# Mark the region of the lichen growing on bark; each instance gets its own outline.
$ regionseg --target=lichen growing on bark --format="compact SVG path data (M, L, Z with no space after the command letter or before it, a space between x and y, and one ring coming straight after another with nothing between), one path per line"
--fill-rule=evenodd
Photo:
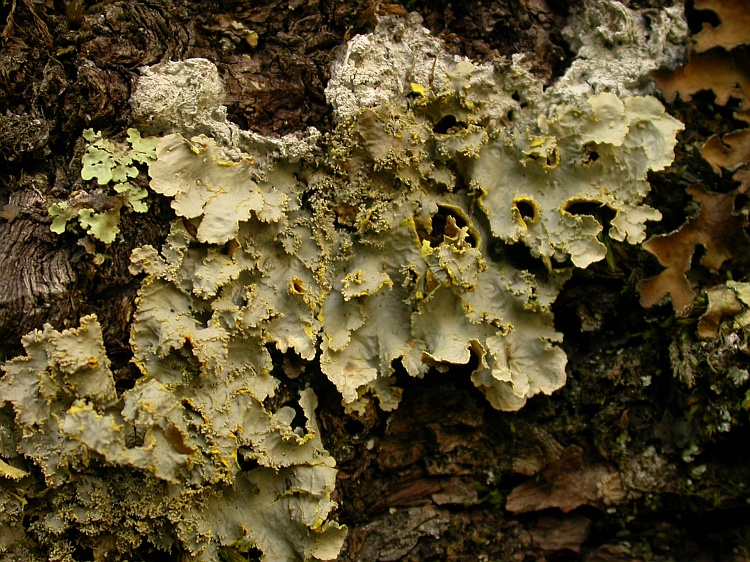
M101 133L88 129L84 131L83 136L88 145L82 160L81 178L85 180L96 180L97 186L106 186L114 182L113 188L117 195L110 195L105 191L98 190L92 194L81 192L69 200L53 203L48 212L53 219L50 229L59 235L65 232L68 221L77 221L89 236L106 244L114 242L119 231L120 212L123 207L127 207L138 213L145 213L149 208L143 200L147 197L147 189L133 184L130 180L137 178L140 172L136 164L148 165L156 158L155 149L160 139L154 137L142 138L138 130L131 128L128 132L127 144L115 142L104 138Z
M477 359L472 378L497 409L515 410L537 392L551 393L565 382L565 361L549 308L572 267L584 267L605 257L605 245L598 239L605 227L590 208L608 208L614 215L606 235L617 240L640 244L645 235L645 221L660 219L659 212L641 203L649 188L645 173L669 165L680 123L666 114L657 99L647 96L588 95L575 104L558 102L573 97L562 87L546 92L518 58L505 65L479 65L442 53L439 43L414 19L385 18L372 35L353 38L335 66L327 92L339 124L320 146L316 136L284 142L297 147L292 157L280 150L281 141L232 131L231 124L210 122L223 112L209 107L216 88L206 86L206 98L189 106L203 108L201 118L191 117L189 131L223 131L218 137L169 135L162 140L150 169L152 189L172 198L176 214L195 228L195 240L222 246L198 249L179 224L163 250L166 260L143 270L201 300L199 306L229 338L244 337L313 359L319 345L321 368L340 391L346 408L357 409L372 392L386 409L397 407L399 392L390 382L398 365L413 376ZM204 63L186 62L150 69L138 95L152 107L149 87L197 70L211 74ZM508 256L522 246L546 273L536 276Z
M193 559L216 560L220 548L261 549L267 559L333 559L341 546L344 530L331 520L334 461L323 448L314 418L315 396L309 388L299 395L305 426L295 426L292 407L272 411L264 405L280 383L271 365L271 348L314 360L339 391L345 408L357 411L374 395L385 410L397 407L401 395L392 375L398 370L417 377L456 365L472 365L472 380L497 410L519 410L535 393L551 393L564 385L566 360L550 307L572 270L605 258L601 232L617 240L640 243L646 222L660 216L642 202L649 189L645 173L669 166L679 122L666 115L659 101L638 91L642 72L673 57L675 46L643 51L677 25L668 16L652 21L650 30L616 1L589 6L586 88L565 79L548 89L527 70L522 57L480 65L446 54L415 17L381 19L373 34L352 39L334 67L327 91L337 121L334 131L269 139L227 123L217 69L205 59L161 64L146 70L131 102L145 132L163 135L149 169L152 190L170 198L177 217L161 250L148 246L133 251L131 273L144 274L133 319L131 345L141 379L117 397L94 318L86 317L78 330L59 333L50 328L27 337L29 357L6 363L0 398L14 407L16 430L33 436L2 451L24 471L41 468L51 493L48 517L35 526L35 534L64 549L68 543L53 537L76 530L100 553L129 552L143 539L166 551L179 544ZM617 39L620 52L652 57L621 69L622 89L596 80L597 49L608 50L591 18L614 11L628 22L628 33ZM120 501L102 507L95 521L78 517L114 488ZM592 207L612 210L612 224L604 224ZM147 528L140 538L128 532L113 537L117 528ZM60 338L69 340L69 351L59 348ZM36 442L52 453L45 459Z
M239 344L232 345L225 364L213 369L180 365L179 354L188 353L189 343L162 358L159 371L152 363L135 386L118 396L103 345L101 329L94 316L82 317L80 328L59 332L48 326L23 338L27 355L6 363L0 386L0 400L11 404L18 433L12 448L3 443L3 456L20 466L9 466L2 482L5 525L16 524L17 498L33 498L33 489L46 486L48 496L33 530L37 540L55 545L60 553L75 546L63 537L72 532L80 545L92 549L96 558L124 557L147 542L157 550L183 549L187 560L217 560L220 547L231 547L243 552L254 547L264 552L267 560L328 560L336 557L344 537L344 529L327 519L335 504L330 498L335 480L335 463L323 447L314 415L317 399L310 388L300 392L299 406L306 420L304 427L292 427L296 412L291 406L269 411L262 402L273 395L278 382L262 366L240 362L252 356ZM242 471L240 462L255 462L256 468ZM31 505L26 515L38 512ZM43 483L33 475L40 471Z

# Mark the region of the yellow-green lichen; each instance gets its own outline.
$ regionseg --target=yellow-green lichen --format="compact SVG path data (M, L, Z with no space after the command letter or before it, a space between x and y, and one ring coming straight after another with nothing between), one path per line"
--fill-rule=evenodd
M148 195L147 190L129 181L137 178L140 172L136 164L148 165L156 159L155 148L161 139L155 137L143 138L138 130L132 128L128 130L127 143L119 143L103 138L100 132L95 132L91 129L84 130L83 137L88 145L82 160L81 178L85 180L96 180L97 185L104 186L114 183L112 187L116 196L100 190L91 193L77 192L67 201L56 202L50 206L49 214L53 219L50 230L58 234L65 232L68 222L76 220L89 236L106 244L112 244L119 232L120 211L125 206L136 212L143 213L149 209L144 200Z
M188 316L172 317L171 326L195 323L193 342L197 349L212 342L246 338L312 359L319 354L321 368L340 391L346 408L360 408L370 390L386 409L397 406L399 391L389 384L398 363L412 376L478 359L472 378L498 409L516 409L537 392L552 392L565 382L565 361L549 308L572 267L584 267L605 257L601 221L590 208L609 208L614 214L606 236L636 244L644 239L645 221L659 219L659 212L641 203L648 191L647 172L668 166L680 123L666 114L656 98L603 92L574 103L558 103L568 95L552 88L545 91L518 59L505 66L479 65L443 54L436 57L437 42L416 22L385 18L373 34L351 40L326 90L333 104L338 126L320 144L298 140L292 157L281 148L286 141L234 133L215 137L170 135L162 140L149 170L153 190L173 198L175 213L196 226L196 241L177 222L162 252L166 261L138 267L147 273L137 318L161 318L164 307L149 297L154 286L181 296L181 310L213 318L203 329ZM506 257L520 245L539 262L527 270ZM223 131L227 124L203 124L204 131ZM188 61L182 67L187 73L206 66ZM147 83L158 83L159 71L150 70ZM396 71L409 61L409 77ZM221 112L206 110L195 122ZM543 277L533 275L535 268L547 270ZM163 75L176 76L176 66Z
M129 341L140 376L133 387L117 396L96 320L86 316L78 330L37 332L24 339L28 355L5 364L0 399L12 406L18 438L2 443L2 455L21 478L0 480L6 529L14 529L29 508L11 498L30 498L26 481L40 471L50 496L33 509L49 514L5 544L20 544L27 534L61 552L74 550L72 535L98 557L124 556L145 544L166 551L179 547L187 560L220 560L257 547L266 560L336 559L345 533L332 519L335 467L319 438L312 389L299 394L305 427L294 426L295 410L266 406L279 385L270 356L273 349L314 361L336 387L347 410L358 410L374 396L384 410L396 408L402 393L394 384L396 369L416 377L457 365L473 365L472 380L498 410L517 410L537 393L551 393L564 385L566 358L550 307L572 270L605 258L600 235L635 244L642 241L645 221L659 219L658 212L641 203L649 190L646 173L669 165L679 125L654 98L629 90L669 47L650 44L654 60L645 60L634 19L609 0L589 12L615 10L628 24L632 66L618 69L629 87L598 83L595 71L581 87L562 80L546 90L518 57L482 66L447 54L414 17L381 19L373 34L352 39L334 66L327 90L337 124L332 132L270 138L241 130L227 121L217 69L205 59L166 63L145 70L132 101L136 118L163 134L148 161L152 190L171 199L176 218L161 249L148 246L133 251L131 273L143 275ZM127 180L131 163L119 163L99 137L92 137L84 174L100 182ZM88 212L81 223L93 232L112 232L112 223L97 225L96 212ZM595 206L613 210L611 225L600 223ZM68 211L61 203L55 209L58 231ZM652 32L660 38L666 22L656 18ZM595 55L575 72L596 64Z
M23 339L27 355L6 363L0 386L0 400L11 405L19 437L13 450L5 446L2 454L16 464L2 471L8 479L0 480L0 499L6 525L20 502L26 515L39 520L26 533L16 528L17 543L32 537L41 543L64 545L66 533L76 537L77 545L91 549L96 558L124 559L146 544L157 550L183 549L185 560L217 561L221 546L232 546L243 552L255 547L264 552L267 560L330 560L337 556L345 530L327 519L336 504L330 499L336 475L335 462L323 448L314 413L318 401L310 388L300 393L299 406L306 420L303 428L291 427L296 414L292 406L270 411L263 404L279 383L267 373L269 365L253 362L264 355L250 343L234 342L225 345L223 355L184 363L181 357L190 348L163 349L159 370L149 371L141 353L138 361L145 374L134 387L118 396L103 345L101 329L94 316L82 317L80 328L58 332L48 325ZM206 337L206 353L222 349L216 338ZM40 501L33 490L46 488L45 499ZM239 462L254 463L255 468L242 470Z
M462 62L440 91L362 109L342 119L326 143L332 149L322 160L312 145L303 159L267 158L262 168L253 164L261 156L233 153L206 137L166 136L157 149L158 158L150 167L152 189L174 198L177 215L196 222L197 241L177 222L163 250L168 265L158 260L141 269L147 273L137 318L157 318L172 331L190 316L163 318L163 291L181 295L181 310L212 316L211 327L191 329L194 348L241 336L313 359L319 345L321 368L339 390L347 408L359 408L371 389L386 409L396 407L399 393L389 383L397 362L412 376L479 359L472 378L498 409L517 409L533 394L559 389L565 379L565 360L549 307L569 272L565 260L580 268L605 257L604 245L598 240L603 225L591 214L573 214L574 202L586 201L616 211L608 236L634 243L642 240L645 220L660 218L656 211L640 204L648 189L645 172L667 165L680 123L668 116L655 98L633 97L622 100L610 93L591 97L583 107L562 106L538 118L535 132L527 119L517 128L491 118L491 108L468 102L473 90L503 75L486 75L473 84L473 66ZM489 250L499 244L524 244L548 271L542 280ZM150 306L152 286L163 287ZM160 344L172 337L162 334Z

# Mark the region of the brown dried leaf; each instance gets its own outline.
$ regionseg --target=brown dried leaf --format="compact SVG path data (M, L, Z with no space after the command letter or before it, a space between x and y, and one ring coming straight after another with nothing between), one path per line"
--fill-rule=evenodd
M704 158L709 162L716 173L721 174L721 167L731 171L739 167L750 163L750 128L733 131L725 135L713 135L704 145L701 151Z
M709 192L696 188L691 188L687 190L701 206L698 215L689 218L684 225L672 233L655 236L644 242L643 247L658 258L661 264L667 268L657 276L639 283L637 288L643 306L650 307L658 303L669 293L676 316L687 316L691 310L695 294L686 276L691 267L691 261L697 245L701 244L707 250L701 261L702 266L718 270L725 261L748 252L750 248L750 239L746 233L747 217L735 213L735 200L737 196L747 191L750 186L744 185L726 194Z
M695 36L695 52L702 52L715 47L721 47L730 50L740 45L750 45L750 4L745 0L695 0L695 6L696 10L709 10L714 12L722 23L715 27L705 22L702 31Z

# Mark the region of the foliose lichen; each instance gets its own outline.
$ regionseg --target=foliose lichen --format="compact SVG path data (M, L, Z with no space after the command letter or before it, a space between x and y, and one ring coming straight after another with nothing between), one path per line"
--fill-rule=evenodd
M71 554L77 546L91 549L96 559L121 558L148 543L156 550L182 549L185 560L217 560L222 546L244 552L253 547L263 551L267 560L328 560L337 557L345 530L327 519L335 504L330 498L335 480L335 463L322 446L314 414L317 401L312 389L302 390L298 404L306 420L303 427L292 426L296 413L290 406L269 412L263 402L273 395L278 382L268 374L268 365L243 361L262 356L239 343L231 345L223 362L217 357L211 367L195 361L191 370L175 356L149 360L140 353L136 354L144 375L135 385L118 396L102 340L101 329L94 316L82 317L80 328L58 332L49 325L22 338L27 355L4 364L0 390L1 399L12 406L17 432L4 435L2 455L11 462L2 472L4 526L16 530L7 537L21 543L25 536L18 518L32 514L37 520L30 528L37 542L53 545L58 555ZM47 487L45 502L35 500L35 491ZM190 342L182 341L184 348L173 352L189 355ZM256 466L243 471L241 463Z
M143 213L149 209L144 200L148 194L146 189L133 184L130 180L137 178L140 172L136 164L147 165L155 160L155 148L160 139L154 137L142 138L138 130L132 128L128 130L127 143L119 143L103 138L101 133L88 129L84 131L83 138L89 143L82 160L81 178L85 180L95 180L99 186L107 186L114 182L112 188L117 195L110 195L105 192L94 194L78 193L68 201L53 202L48 212L53 219L50 229L59 235L64 232L69 221L77 220L79 224L91 237L107 244L112 244L119 232L120 210L126 206L136 212Z
M574 267L584 267L605 257L601 235L633 244L643 240L645 222L660 215L642 202L649 189L646 173L669 165L679 122L668 116L656 98L640 95L641 72L670 58L678 47L646 50L652 58L623 70L629 86L613 89L590 73L584 90L564 86L546 88L527 70L522 57L480 65L446 54L415 17L381 19L373 33L350 40L333 69L326 94L334 109L336 128L324 137L316 130L275 140L242 130L227 121L217 68L205 59L161 64L145 70L132 100L134 114L147 132L162 135L149 166L152 190L170 198L177 217L161 250L148 246L133 251L131 273L144 275L133 320L130 344L141 376L133 388L117 395L95 318L85 317L79 330L35 332L24 340L29 356L8 362L0 386L0 400L10 404L16 418L1 455L33 479L40 471L50 492L45 514L33 526L35 539L60 549L75 548L67 539L73 531L96 552L129 552L145 541L162 550L183 549L186 559L215 560L223 549L260 549L267 560L334 559L342 545L344 529L331 520L334 461L323 448L314 416L315 396L308 388L299 398L306 425L296 426L292 407L272 411L266 404L280 383L272 369L271 348L316 361L341 394L344 407L357 411L374 395L387 411L399 405L396 370L418 377L456 365L473 365L472 379L496 409L517 410L534 394L552 392L564 385L566 360L550 307ZM622 57L645 58L643 47L669 36L670 17L643 24L617 2L589 3L591 11L617 10L631 25L618 44ZM28 495L6 480L5 524L13 528L25 510L11 499ZM596 66L595 49L612 49L590 24L588 69ZM600 209L609 209L613 220L602 222Z
M574 104L560 104L561 89L546 94L517 57L506 65L478 65L443 53L438 42L414 20L384 19L373 34L352 39L335 67L327 91L339 123L321 147L313 135L305 150L300 138L293 156L280 153L278 141L256 136L242 143L230 142L241 134L184 137L177 132L163 137L150 170L152 189L169 197L179 218L159 258L156 250L147 249L149 264L136 266L148 274L145 287L157 282L176 288L221 331L220 339L246 337L313 359L319 347L321 368L340 391L346 408L357 409L372 392L386 410L397 406L400 392L390 382L396 367L413 376L477 359L472 378L497 409L516 410L537 392L551 393L565 382L565 360L549 309L572 267L584 267L605 257L606 248L599 239L604 227L595 209L609 209L613 216L605 234L616 240L638 243L645 238L645 221L660 219L659 212L641 203L649 189L646 174L671 163L676 134L682 127L652 96L619 97L603 90ZM149 70L149 83L180 75L177 64L187 73L202 66L189 61ZM232 130L230 125L209 123L220 112L206 109L204 131ZM538 266L520 267L512 257L524 247ZM201 120L192 115L191 132ZM190 107L209 107L201 100Z

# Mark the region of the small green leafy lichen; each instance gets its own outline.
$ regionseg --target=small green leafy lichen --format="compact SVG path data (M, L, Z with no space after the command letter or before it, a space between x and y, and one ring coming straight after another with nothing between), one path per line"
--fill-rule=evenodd
M77 211L70 208L67 202L62 201L62 202L52 204L49 209L49 215L53 217L53 221L50 228L51 231L57 234L61 234L65 232L67 222L77 216Z
M130 146L103 138L100 132L95 132L91 129L86 129L83 133L83 137L89 144L82 160L83 167L81 173L82 179L87 180L95 179L99 185L106 185L112 182L123 183L138 176L139 171L134 163L149 164L156 159L155 149L160 139L154 137L143 139L138 130L132 128L127 130L128 136L127 141Z
M119 143L103 138L101 133L88 129L84 131L83 137L89 144L82 159L81 177L85 180L96 180L97 185L104 186L114 182L113 189L117 195L77 193L71 200L53 203L48 212L53 218L51 231L61 235L65 230L68 222L76 220L89 236L106 244L112 244L119 232L120 213L123 206L139 213L147 212L148 207L144 200L149 195L145 188L136 186L129 180L137 178L140 172L136 164L148 165L156 159L155 149L160 139L156 137L143 138L138 130L132 128L128 130L127 144Z

